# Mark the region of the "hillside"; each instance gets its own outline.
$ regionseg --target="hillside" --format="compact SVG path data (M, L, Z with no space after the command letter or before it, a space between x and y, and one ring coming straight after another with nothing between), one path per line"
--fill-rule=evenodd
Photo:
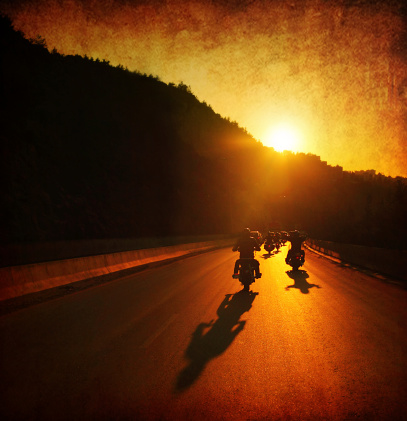
M208 104L199 102L187 85L165 84L156 77L144 75L92 59L49 52L41 39L29 41L13 29L8 18L0 18L1 59L1 175L2 183L0 231L2 244L62 240L232 233L246 226L263 230L277 222L285 229L299 227L317 238L371 245L406 248L407 183L405 178L393 178L366 172L360 174L345 172L339 167L331 167L314 155L279 153L263 146L237 124L215 113Z

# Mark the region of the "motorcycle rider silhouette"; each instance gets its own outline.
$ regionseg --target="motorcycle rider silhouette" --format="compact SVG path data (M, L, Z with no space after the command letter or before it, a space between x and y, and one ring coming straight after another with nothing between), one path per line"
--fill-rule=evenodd
M275 246L275 233L271 231L270 230L265 238L264 245L265 252L266 250L269 254L274 250Z
M264 240L265 244L267 242L274 243L275 239L275 235L274 232L271 231L270 230L265 238L265 242Z
M240 251L240 257L235 263L234 269L234 273L231 277L238 279L239 277L239 270L241 263L241 259L245 259L250 258L253 262L255 273L255 278L259 278L263 275L260 272L259 263L254 257L254 251L260 251L261 247L255 238L251 236L250 229L246 228L232 249L232 251Z
M287 240L291 243L291 247L288 252L285 260L288 265L289 260L293 253L301 253L302 262L306 261L305 260L305 254L304 250L302 250L301 246L304 240L305 241L307 237L306 235L300 235L299 231L295 229L295 231L290 232L288 237Z

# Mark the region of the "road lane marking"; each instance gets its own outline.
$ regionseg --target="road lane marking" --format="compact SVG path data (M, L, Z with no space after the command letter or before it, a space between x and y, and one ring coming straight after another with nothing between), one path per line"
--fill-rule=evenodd
M144 349L150 346L153 341L165 331L168 327L178 316L178 314L175 314L169 318L161 327L148 338L147 339L147 340L139 347Z

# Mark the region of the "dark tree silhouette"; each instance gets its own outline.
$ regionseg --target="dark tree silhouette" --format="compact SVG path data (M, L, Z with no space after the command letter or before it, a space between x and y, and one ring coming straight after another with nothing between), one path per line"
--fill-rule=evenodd
M382 176L372 171L353 173L328 165L315 155L286 153L282 154L263 146L235 122L216 114L210 106L199 101L185 84L165 84L155 77L128 71L121 66L113 67L107 62L76 56L63 56L55 51L49 52L44 39L26 40L21 33L14 30L8 18L2 17L0 21L0 63L1 189L0 242L4 244L61 240L233 233L246 226L263 231L271 221L278 221L282 228L299 227L315 238L334 241L406 249L407 179Z

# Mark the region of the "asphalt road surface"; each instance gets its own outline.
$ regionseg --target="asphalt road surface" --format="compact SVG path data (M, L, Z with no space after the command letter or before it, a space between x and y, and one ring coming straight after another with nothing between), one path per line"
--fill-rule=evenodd
M267 256L263 250L257 254L263 276L252 285L251 292L244 292L239 282L231 277L237 254L228 249L214 251L145 271L4 315L0 317L1 360L0 375L1 389L0 420L355 420L407 420L407 291L401 286L337 264L309 251L302 271L293 274L283 260L288 249L284 246L279 253Z

